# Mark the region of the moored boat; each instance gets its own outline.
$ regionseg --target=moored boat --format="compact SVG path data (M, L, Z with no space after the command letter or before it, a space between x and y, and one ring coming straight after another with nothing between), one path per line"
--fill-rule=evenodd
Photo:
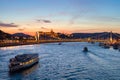
M119 44L113 44L113 49L119 49Z
M94 40L93 42L92 40L91 44L95 44Z
M104 44L104 48L110 48L110 45L108 44Z
M34 65L34 64L39 62L39 55L37 54L20 54L22 55L18 55L13 58L10 59L10 61L9 68L10 72L14 72L22 70L30 67Z
M104 43L99 43L99 46L104 46Z

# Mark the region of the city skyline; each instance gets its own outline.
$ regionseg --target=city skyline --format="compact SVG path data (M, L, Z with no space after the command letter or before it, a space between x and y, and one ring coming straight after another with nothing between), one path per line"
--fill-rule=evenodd
M111 31L115 32L120 33L120 9L120 1L116 0L1 0L0 3L0 29L6 32L13 33L19 32L23 32L28 34L32 34L32 35L37 31L49 31L52 29L56 32L68 33L77 32L83 32L87 33L98 32L102 32L107 31L107 32Z

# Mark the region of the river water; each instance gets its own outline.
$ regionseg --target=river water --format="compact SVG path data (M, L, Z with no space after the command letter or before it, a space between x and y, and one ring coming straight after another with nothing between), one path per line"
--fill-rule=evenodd
M48 43L33 45L16 46L12 47L8 47L0 48L0 80L120 80L120 52L111 48L109 49L105 49L98 46L98 43L93 44L85 42L69 42L65 43L65 42L60 45L57 44L59 43ZM10 73L9 72L8 63L9 65L9 59L13 57L18 54L22 54L24 53L39 53L39 57L40 57L39 63L30 68L20 72L12 74ZM89 50L89 52L83 52L82 49L86 46L87 46Z

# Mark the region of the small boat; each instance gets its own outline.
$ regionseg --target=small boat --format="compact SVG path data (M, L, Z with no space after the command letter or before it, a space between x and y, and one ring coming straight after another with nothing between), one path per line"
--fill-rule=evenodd
M10 72L14 72L26 69L30 67L39 62L39 55L37 54L20 54L22 55L18 55L13 58L10 59L9 70Z
M99 46L104 46L104 43L99 43Z
M61 42L57 44L59 45L63 44L61 43Z
M113 49L119 49L119 45L118 44L114 44L113 47Z
M95 44L95 42L93 41L91 41L91 44Z
M105 49L110 48L110 45L108 44L104 44L104 48L107 48Z
M84 47L83 52L88 52L88 48L86 47Z

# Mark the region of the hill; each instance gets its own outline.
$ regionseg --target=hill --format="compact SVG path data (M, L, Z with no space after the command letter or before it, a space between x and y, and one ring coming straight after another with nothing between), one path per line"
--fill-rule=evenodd
M120 34L116 33L112 33L112 34L109 32L102 32L100 33L74 33L70 34L72 35L72 38L89 38L90 37L94 39L99 39L97 38L102 39L110 38L110 35L112 35L112 37L116 39L120 38Z
M12 37L12 35L8 33L6 33L1 30L0 31L0 40L7 39L11 39Z
M11 35L14 37L24 37L28 38L29 37L33 37L27 34L21 33L16 33Z

